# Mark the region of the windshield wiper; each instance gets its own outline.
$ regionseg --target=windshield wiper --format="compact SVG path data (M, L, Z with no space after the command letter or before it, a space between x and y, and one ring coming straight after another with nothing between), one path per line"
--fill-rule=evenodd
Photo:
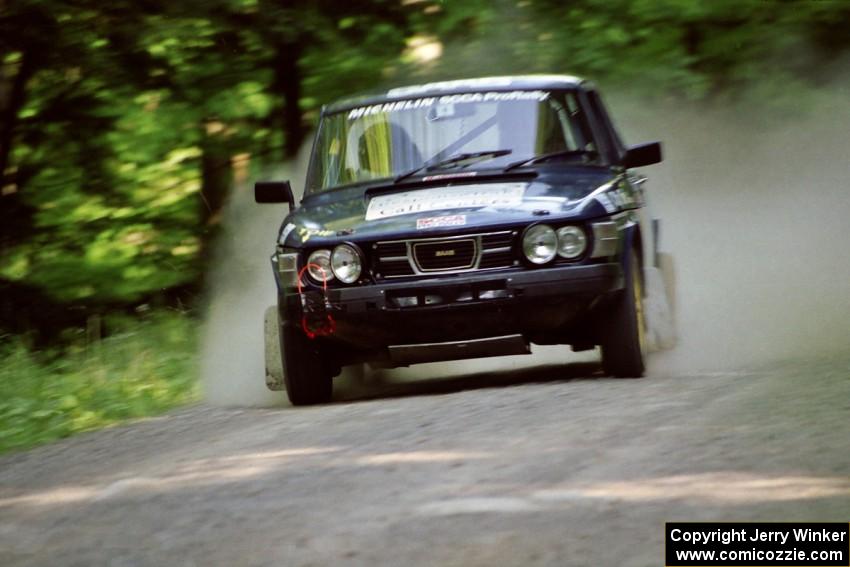
M593 158L598 155L596 151L579 149L577 150L565 150L537 155L530 158L511 163L503 170L506 172L522 166L531 165L549 160L550 159L572 157L585 157L585 156Z
M491 159L510 154L513 151L509 149L501 149L497 150L489 150L474 152L463 152L435 162L429 161L416 168L401 174L395 178L394 183L398 183L422 171L426 171L443 168L451 165L470 160L479 161L483 158Z

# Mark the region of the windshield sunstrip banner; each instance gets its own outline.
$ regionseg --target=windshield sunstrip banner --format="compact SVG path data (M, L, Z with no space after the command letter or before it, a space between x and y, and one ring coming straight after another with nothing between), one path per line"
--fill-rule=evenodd
M533 91L481 92L447 95L436 97L425 97L414 99L394 101L351 109L348 113L348 119L352 120L367 116L413 109L426 108L439 104L448 104L529 100L541 102L547 99L550 94L545 91L535 90Z

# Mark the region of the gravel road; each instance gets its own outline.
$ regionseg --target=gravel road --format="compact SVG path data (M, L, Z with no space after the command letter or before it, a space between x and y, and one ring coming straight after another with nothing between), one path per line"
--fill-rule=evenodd
M849 521L850 510L850 358L769 366L755 371L693 375L652 375L640 381L598 378L594 364L543 365L517 371L384 386L328 406L303 409L226 409L196 406L169 415L86 435L39 449L0 458L0 565L126 566L135 565L579 565L662 566L663 522L695 520Z

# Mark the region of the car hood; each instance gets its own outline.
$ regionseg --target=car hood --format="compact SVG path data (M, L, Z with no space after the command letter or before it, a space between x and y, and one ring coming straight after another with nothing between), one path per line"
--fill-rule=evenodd
M448 233L502 227L543 220L582 219L605 215L607 210L593 197L615 184L616 178L612 172L594 172L558 177L516 178L493 181L454 183L442 185L411 185L345 188L307 197L302 206L285 219L279 235L279 242L288 246L318 245L346 240L351 241L437 236Z

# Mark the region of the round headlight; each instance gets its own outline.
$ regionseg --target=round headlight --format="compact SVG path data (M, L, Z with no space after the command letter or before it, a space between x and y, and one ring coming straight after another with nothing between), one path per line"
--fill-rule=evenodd
M334 280L334 275L331 266L331 251L326 249L321 249L313 252L309 255L307 272L313 280L319 283Z
M336 277L344 283L350 284L358 280L361 274L362 268L362 263L360 255L356 249L352 246L347 244L341 244L334 248L331 258L331 267Z
M548 225L540 224L527 229L523 237L522 246L525 257L531 262L535 264L544 264L552 260L555 256L557 252L558 239L554 230Z
M587 245L587 240L584 232L581 228L574 226L565 226L557 230L558 248L558 255L564 258L573 259L584 253Z

